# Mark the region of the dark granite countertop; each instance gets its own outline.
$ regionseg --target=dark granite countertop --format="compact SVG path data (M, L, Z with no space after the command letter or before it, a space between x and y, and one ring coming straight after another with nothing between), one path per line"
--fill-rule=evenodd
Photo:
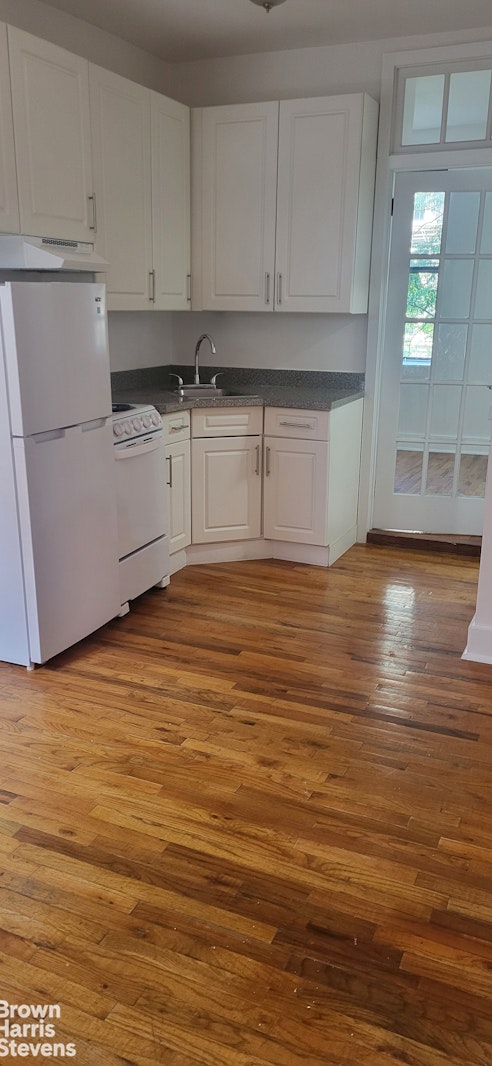
M364 396L363 374L318 372L247 370L243 368L228 368L221 371L223 377L219 384L234 391L235 395L186 399L179 398L170 386L169 372L181 374L189 379L190 367L165 367L139 371L112 374L113 401L153 404L162 415L194 408L253 406L268 406L328 411L351 402ZM206 367L202 378L208 381L217 368Z

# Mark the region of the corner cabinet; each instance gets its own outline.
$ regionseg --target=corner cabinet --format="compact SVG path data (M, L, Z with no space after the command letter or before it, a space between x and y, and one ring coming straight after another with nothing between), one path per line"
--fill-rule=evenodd
M88 61L57 46L9 26L8 35L11 86L21 232L32 235L82 241L94 241L92 171L91 163Z
M96 205L96 250L110 263L107 275L108 306L110 310L181 310L190 308L190 191L189 108L102 68L90 64L91 123Z
M193 115L194 177L194 307L210 310L239 310L333 312L367 312L378 112L377 103L364 93L279 102L198 109Z
M261 530L261 454L263 410L259 407L192 410L192 544L202 544L259 538Z
M363 399L359 399L328 412L281 408L266 408L264 431L264 538L274 542L274 556L325 565L330 565L356 541ZM311 552L302 552L305 545L313 546Z

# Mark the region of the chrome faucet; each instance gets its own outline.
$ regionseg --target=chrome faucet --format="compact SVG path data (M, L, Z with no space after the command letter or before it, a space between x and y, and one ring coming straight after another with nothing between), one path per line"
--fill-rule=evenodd
M209 341L212 356L216 354L215 344L209 334L203 333L198 340L195 349L195 365L194 384L200 384L199 369L199 352L201 344L205 339Z

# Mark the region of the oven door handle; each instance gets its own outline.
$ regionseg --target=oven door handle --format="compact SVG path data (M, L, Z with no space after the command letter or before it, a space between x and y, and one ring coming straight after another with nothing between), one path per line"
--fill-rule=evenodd
M131 445L126 445L120 448L116 444L115 451L115 456L117 460L129 459L138 456L157 450L162 445L162 433L157 435L157 440L154 438L141 444Z

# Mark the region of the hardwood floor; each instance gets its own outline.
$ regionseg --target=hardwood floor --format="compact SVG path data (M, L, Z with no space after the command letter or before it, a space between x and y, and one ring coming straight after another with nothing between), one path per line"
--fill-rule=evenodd
M153 590L139 600L131 613L35 673L0 664L2 748L0 836L0 1003L60 1005L55 1040L76 1045L76 1062L89 1066L302 1066L491 1066L492 1050L492 667L461 661L476 596L478 560L368 545L354 547L329 570L278 562L254 562L190 568L174 576L168 592Z

